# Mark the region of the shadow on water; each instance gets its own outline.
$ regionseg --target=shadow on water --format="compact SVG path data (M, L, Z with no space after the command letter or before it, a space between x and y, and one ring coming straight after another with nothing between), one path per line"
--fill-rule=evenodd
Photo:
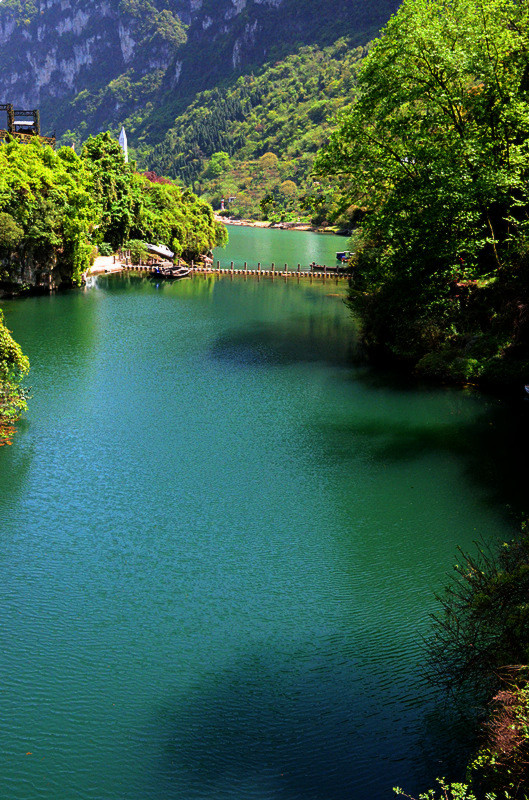
M253 323L229 332L217 338L212 347L212 356L220 361L226 362L243 367L261 365L271 367L320 362L335 366L349 367L356 352L356 346L352 336L352 327L350 321L345 321L340 309L336 316L322 317L320 313L316 313L271 323Z
M397 414L392 419L386 412L380 420L376 416L348 421L323 421L321 425L333 447L335 458L349 458L347 443L363 437L369 441L370 458L382 463L404 463L435 453L445 454L456 459L462 466L466 481L472 485L478 485L486 490L488 504L495 506L508 506L517 516L529 513L527 495L528 467L526 454L529 448L529 406L518 400L489 401L483 396L484 407L481 412L469 419L462 413L456 401L453 405L452 419L410 419ZM397 397L407 390L396 390L388 384L379 386L381 393L391 391ZM447 401L452 397L456 400L461 396L456 390L448 390ZM362 376L356 376L355 380L363 380Z
M392 785L401 784L411 791L424 789L431 777L431 758L439 758L441 729L437 727L432 705L422 697L403 712L400 693L408 676L404 675L396 684L391 665L382 660L376 664L344 663L343 654L330 649L324 657L313 656L313 643L302 653L289 654L288 661L265 654L253 653L204 683L171 700L171 704L160 709L154 722L162 743L155 774L149 777L166 798L298 798L309 800L380 800L392 797ZM443 748L444 758L437 763L442 774L462 774L461 740L452 727ZM446 718L438 719L440 725L446 724Z
M28 431L30 426L27 420L21 419L16 424L16 430L14 436L14 444L0 447L0 530L1 525L3 498L8 498L10 503L14 503L14 499L26 492L28 477L33 457L34 448L27 443L21 444L20 440Z
M350 458L352 443L360 437L368 438L370 455L381 462L406 462L436 452L452 455L459 460L470 483L485 487L491 505L509 505L517 515L529 512L527 497L528 468L526 455L529 451L529 405L520 397L499 399L468 390L430 385L394 370L373 369L361 363L353 328L340 309L336 315L323 316L319 313L278 322L245 325L217 338L211 349L212 357L242 368L259 366L272 367L316 363L345 368L341 380L344 385L360 385L372 404L370 410L345 421L342 416L336 421L321 420L317 426L326 433L324 440L331 442L336 458L342 450L344 459ZM408 397L412 403L421 395L440 398L443 418L414 418L385 408L376 415L377 402L405 404ZM458 404L466 396L483 404L482 410L468 416Z

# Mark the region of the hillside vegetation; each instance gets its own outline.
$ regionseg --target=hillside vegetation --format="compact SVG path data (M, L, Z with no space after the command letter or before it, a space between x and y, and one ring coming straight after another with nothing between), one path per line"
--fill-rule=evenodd
M212 208L191 193L169 183L154 182L136 172L134 163L126 164L119 144L108 133L88 138L79 156L71 148L61 148L56 152L36 140L26 145L13 141L0 146L0 281L5 284L38 285L47 281L49 275L55 285L79 283L82 274L90 264L97 247L116 249L130 239L163 242L184 258L192 258L208 251L225 237L225 229L214 221Z
M61 135L68 129L83 139L102 130L119 127L133 113L142 117L136 134L152 145L160 142L171 125L201 91L230 86L242 75L247 75L299 51L302 46L326 47L345 34L355 46L367 44L398 6L398 0L104 0L3 0L0 4L0 102L12 102L18 107L41 107L44 129Z
M330 133L330 127L338 112L351 103L354 96L358 64L365 52L363 48L352 48L344 38L327 48L303 47L298 53L268 67L260 74L241 77L231 87L200 93L184 113L176 118L160 144L150 147L140 139L135 152L141 163L147 164L158 173L170 175L195 188L218 208L222 197L233 198L228 210L235 216L274 219L312 219L322 222L334 209L330 182L311 179L311 172L316 154ZM128 120L129 127L134 128L138 118Z
M317 171L334 181L343 203L360 205L367 214L356 234L355 278L350 300L363 322L364 341L371 352L403 359L425 374L448 380L524 384L529 379L529 148L529 11L527 5L513 0L454 0L406 0L363 62L358 76L358 99L343 117L318 162Z

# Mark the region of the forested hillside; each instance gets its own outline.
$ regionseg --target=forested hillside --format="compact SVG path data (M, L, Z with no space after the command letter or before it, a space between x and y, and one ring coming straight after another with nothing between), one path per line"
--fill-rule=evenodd
M470 0L406 0L363 61L358 78L358 98L343 118L318 162L317 172L333 180L343 203L358 204L366 210L362 226L356 233L355 279L350 299L363 321L364 341L372 352L398 358L437 378L522 384L529 379L528 241L529 197L529 60L527 4L510 0L489 0L477 3Z
M71 285L78 283L99 248L114 250L132 239L167 243L179 257L194 258L208 251L225 238L225 227L214 222L212 208L188 191L184 191L170 183L153 182L136 172L134 163L126 163L120 145L106 133L88 139L79 156L71 148L61 148L55 153L50 147L41 145L37 138L27 145L12 141L0 146L0 285L19 289L25 286Z
M166 174L192 185L218 208L222 198L233 198L228 210L235 216L279 219L304 218L322 222L334 206L329 182L312 180L310 175L316 153L327 137L338 112L352 101L355 92L356 70L365 51L361 47L352 49L344 38L327 48L304 47L297 53L269 67L259 74L241 77L231 87L200 93L183 114L177 117L161 143L151 148L140 139L136 153L141 162L161 174Z

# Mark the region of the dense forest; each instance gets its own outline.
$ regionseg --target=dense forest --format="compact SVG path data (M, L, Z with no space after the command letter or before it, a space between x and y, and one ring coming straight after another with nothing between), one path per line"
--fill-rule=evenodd
M22 381L29 371L29 361L22 351L20 347L13 339L4 322L3 313L0 309L0 446L11 443L12 436L14 432L13 424L18 418L21 412L27 408L26 396L27 392L22 385Z
M153 147L141 146L135 151L137 157L161 174L167 174L191 185L216 207L220 207L221 198L232 198L226 209L235 217L264 218L272 221L305 219L316 224L339 216L334 203L330 181L312 179L311 173L316 154L328 137L336 114L353 101L358 64L366 51L361 47L352 49L344 38L327 48L303 47L298 53L267 67L260 74L240 77L234 85L201 93L183 113L176 118L162 141ZM347 227L349 220L343 216L337 220Z
M397 358L426 375L448 380L523 385L529 374L528 254L529 212L529 153L527 148L529 117L528 6L509 0L481 2L430 0L405 2L363 62L358 77L359 98L345 114L319 158L315 171L333 179L344 204L362 207L363 218L354 235L355 262L350 301L362 321L364 342L371 355Z
M114 250L131 239L166 243L180 256L190 259L208 251L225 237L225 228L214 221L211 207L186 190L169 183L152 180L137 172L134 163L126 164L119 144L107 133L88 138L79 156L70 148L61 148L56 152L35 140L27 145L12 141L0 146L0 279L4 285L38 285L50 276L55 285L78 283L99 248Z

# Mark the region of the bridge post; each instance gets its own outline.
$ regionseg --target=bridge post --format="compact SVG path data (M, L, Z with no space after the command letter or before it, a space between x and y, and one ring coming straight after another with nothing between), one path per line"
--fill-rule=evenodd
M325 264L324 263L324 282L326 278L327 268Z
M247 276L248 272L247 266L247 262L245 260L244 264L244 268L245 276Z
M231 274L233 277L234 269L234 263L235 262L231 261Z
M260 278L261 270L261 262L258 262L258 275Z
M285 263L285 278L288 278L288 264Z
M272 278L274 278L275 268L275 264L273 261L271 266L272 268Z
M217 260L217 270L220 277L220 260Z

